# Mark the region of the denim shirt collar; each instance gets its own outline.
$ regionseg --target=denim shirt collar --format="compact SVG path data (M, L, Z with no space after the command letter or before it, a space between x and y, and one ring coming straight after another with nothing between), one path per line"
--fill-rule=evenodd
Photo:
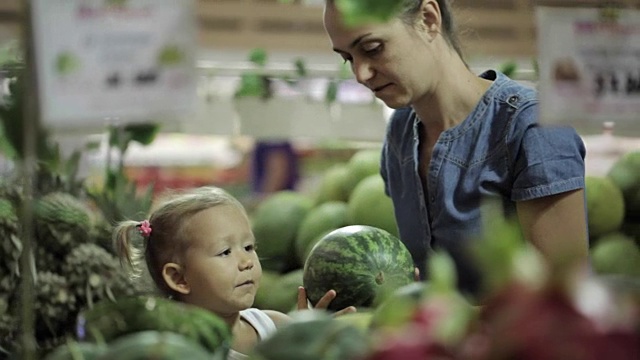
M437 142L444 141L452 141L462 136L478 122L486 117L486 112L489 106L490 102L500 94L501 88L508 82L509 78L505 75L499 72L492 70L488 70L479 75L481 78L494 81L492 83L472 112L472 116L468 117L459 124L442 132ZM420 134L420 119L412 108L410 116L413 122L413 136L415 140L419 142Z

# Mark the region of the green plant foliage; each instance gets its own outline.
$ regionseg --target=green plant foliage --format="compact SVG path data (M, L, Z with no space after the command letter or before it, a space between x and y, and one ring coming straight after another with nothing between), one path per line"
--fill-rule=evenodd
M505 75L511 78L513 78L515 75L517 71L518 67L517 63L514 61L508 61L504 63L499 67L499 71L503 73Z
M335 0L336 5L343 15L346 25L354 26L374 22L385 22L391 20L402 8L402 2L395 0Z

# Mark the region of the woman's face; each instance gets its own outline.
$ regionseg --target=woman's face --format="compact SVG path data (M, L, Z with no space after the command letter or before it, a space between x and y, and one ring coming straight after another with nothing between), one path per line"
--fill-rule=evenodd
M427 31L425 26L419 25L412 27L396 18L388 22L355 27L346 26L341 19L341 15L333 4L326 4L324 16L324 25L332 44L334 51L350 64L357 81L368 88L389 107L396 108L407 106L428 95L434 84L434 74L438 73L434 59L433 35Z

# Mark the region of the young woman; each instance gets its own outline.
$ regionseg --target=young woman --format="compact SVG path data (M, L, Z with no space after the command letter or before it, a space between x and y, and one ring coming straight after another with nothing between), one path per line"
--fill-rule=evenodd
M275 311L251 308L260 282L262 271L256 250L255 241L247 215L243 207L237 200L220 188L205 187L187 191L165 201L152 213L149 219L141 222L131 221L122 222L116 229L114 235L116 248L121 258L139 271L138 266L145 265L158 289L165 295L179 301L210 310L224 320L230 327L233 338L229 359L247 359L247 355L256 344L289 320L288 315ZM136 251L132 244L132 238L138 232L143 235L144 241L144 253ZM326 308L336 295L332 289L317 303L316 308ZM298 310L307 309L307 303L305 291L300 287L298 297ZM354 307L341 310L337 315L355 311Z
M350 65L357 80L395 111L389 123L382 154L381 173L386 183L386 191L393 201L401 239L406 244L423 276L429 254L438 249L446 250L456 262L460 290L477 295L481 285L480 275L468 247L482 233L481 204L485 198L499 198L507 211L517 215L525 237L550 261L569 258L586 266L588 249L584 188L584 146L576 131L567 127L546 127L538 124L538 102L535 91L516 82L496 71L489 70L478 76L470 70L463 59L456 35L450 5L447 0L403 0L404 10L390 21L353 27L346 26L337 4L330 0L325 5L324 24L334 50Z

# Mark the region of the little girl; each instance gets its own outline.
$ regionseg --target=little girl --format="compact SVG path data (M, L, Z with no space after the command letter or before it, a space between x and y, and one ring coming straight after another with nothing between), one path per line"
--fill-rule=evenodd
M168 199L155 208L149 219L141 222L124 221L115 229L114 243L120 258L128 263L140 275L141 269L137 268L143 259L154 283L163 294L176 300L208 309L223 319L230 327L233 337L229 359L245 359L254 346L290 319L288 315L276 311L260 310L252 307L262 274L261 265L256 252L255 240L246 211L239 201L220 188L204 187L186 191ZM144 254L132 246L133 231L138 231L144 237ZM298 293L298 310L308 309L305 290L300 286ZM326 308L337 294L332 290L325 295L315 308ZM339 314L356 311L352 306L343 310Z

